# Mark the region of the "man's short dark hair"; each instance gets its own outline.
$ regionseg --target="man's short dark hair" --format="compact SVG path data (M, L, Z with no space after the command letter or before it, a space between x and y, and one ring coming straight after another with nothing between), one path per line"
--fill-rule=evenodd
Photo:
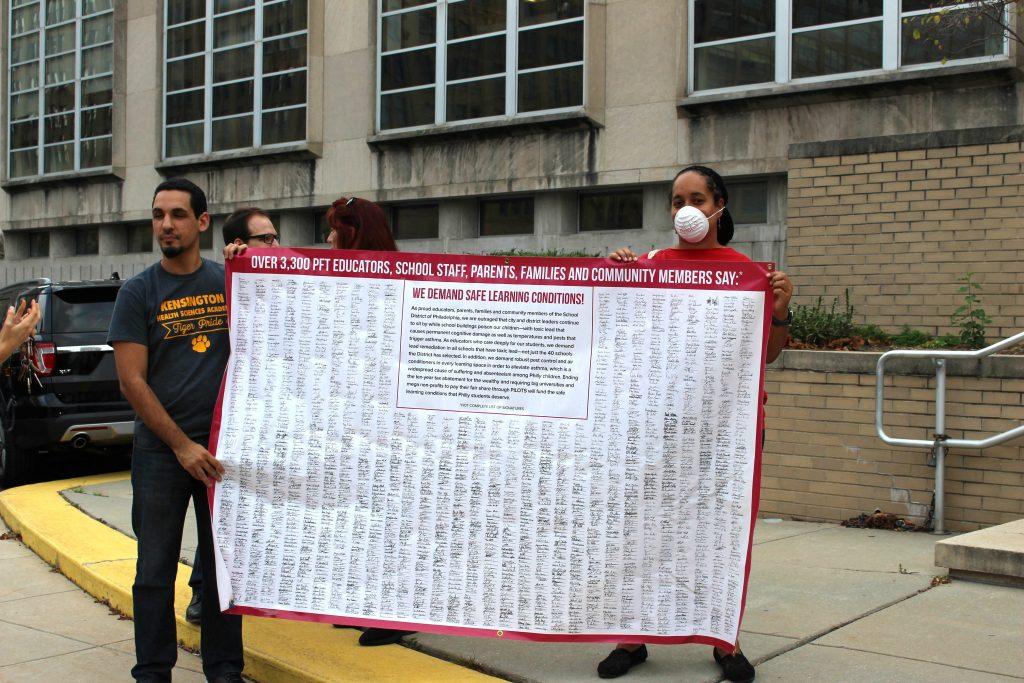
M244 244L250 235L248 227L248 223L251 217L259 215L265 217L269 220L270 216L263 210L257 207L243 207L235 211L227 217L222 229L225 244L230 244L239 238Z
M154 201L157 194L163 191L182 191L190 194L190 205L196 218L200 217L204 213L208 211L207 199L203 190L191 181L185 178L173 178L161 182L157 187L154 193Z

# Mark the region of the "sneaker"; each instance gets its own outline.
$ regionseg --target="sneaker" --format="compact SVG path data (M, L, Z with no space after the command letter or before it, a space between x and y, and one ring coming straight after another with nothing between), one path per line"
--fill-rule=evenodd
M732 681L734 683L748 683L754 680L755 676L755 669L742 652L738 650L730 655L723 655L719 653L718 648L713 648L713 655L715 660L721 668L726 680Z
M362 646L377 646L398 643L405 636L415 633L415 631L409 631L378 628L371 627L366 629L360 636L358 642Z
M597 669L599 677L603 679L617 678L625 674L633 667L647 660L648 653L645 645L641 645L638 649L631 651L621 648L615 649L603 660L599 663Z
M202 609L202 593L199 591L193 591L191 600L185 611L185 620L189 623L195 625L201 625Z

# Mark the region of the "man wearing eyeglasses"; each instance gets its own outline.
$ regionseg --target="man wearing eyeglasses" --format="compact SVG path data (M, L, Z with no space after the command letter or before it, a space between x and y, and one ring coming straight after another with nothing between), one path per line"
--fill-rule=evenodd
M245 207L236 210L226 218L222 230L225 246L223 250L223 257L228 260L244 253L249 248L262 248L279 246L278 233L268 214L258 207ZM192 571L189 582L192 592L192 597L185 613L186 620L195 625L200 625L202 620L202 596L203 576L198 551L194 555Z

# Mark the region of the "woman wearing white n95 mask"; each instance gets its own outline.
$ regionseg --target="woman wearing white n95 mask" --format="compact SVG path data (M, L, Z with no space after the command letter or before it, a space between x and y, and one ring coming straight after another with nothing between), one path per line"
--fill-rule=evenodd
M676 244L669 248L654 250L639 258L628 248L619 249L610 255L611 260L627 263L639 260L751 261L747 256L725 246L732 239L734 228L728 209L728 193L720 174L706 167L692 166L679 172L673 182L670 198ZM771 331L768 342L767 362L775 360L788 340L788 326L792 318L788 308L794 287L785 273L777 271L767 274L775 296ZM613 678L624 675L633 667L647 660L647 649L643 643L621 643L597 666L600 678ZM740 649L738 643L732 651L714 647L713 655L726 680L737 682L753 681L756 672Z

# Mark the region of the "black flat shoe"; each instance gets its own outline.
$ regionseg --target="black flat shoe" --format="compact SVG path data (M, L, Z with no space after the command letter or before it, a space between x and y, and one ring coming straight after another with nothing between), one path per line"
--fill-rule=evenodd
M631 651L621 648L615 649L603 660L599 663L597 669L599 677L603 679L617 678L625 674L633 667L647 660L648 653L645 645L641 645L638 649Z
M359 645L364 646L377 646L398 643L404 636L416 633L413 631L397 630L371 627L364 630L358 641Z
M754 680L755 676L755 670L753 666L741 651L737 651L730 655L721 655L717 648L713 648L713 654L715 661L719 664L726 679L735 683L748 683Z
M202 593L198 591L194 591L190 602L185 611L185 618L188 623L195 625L201 625L202 613Z

